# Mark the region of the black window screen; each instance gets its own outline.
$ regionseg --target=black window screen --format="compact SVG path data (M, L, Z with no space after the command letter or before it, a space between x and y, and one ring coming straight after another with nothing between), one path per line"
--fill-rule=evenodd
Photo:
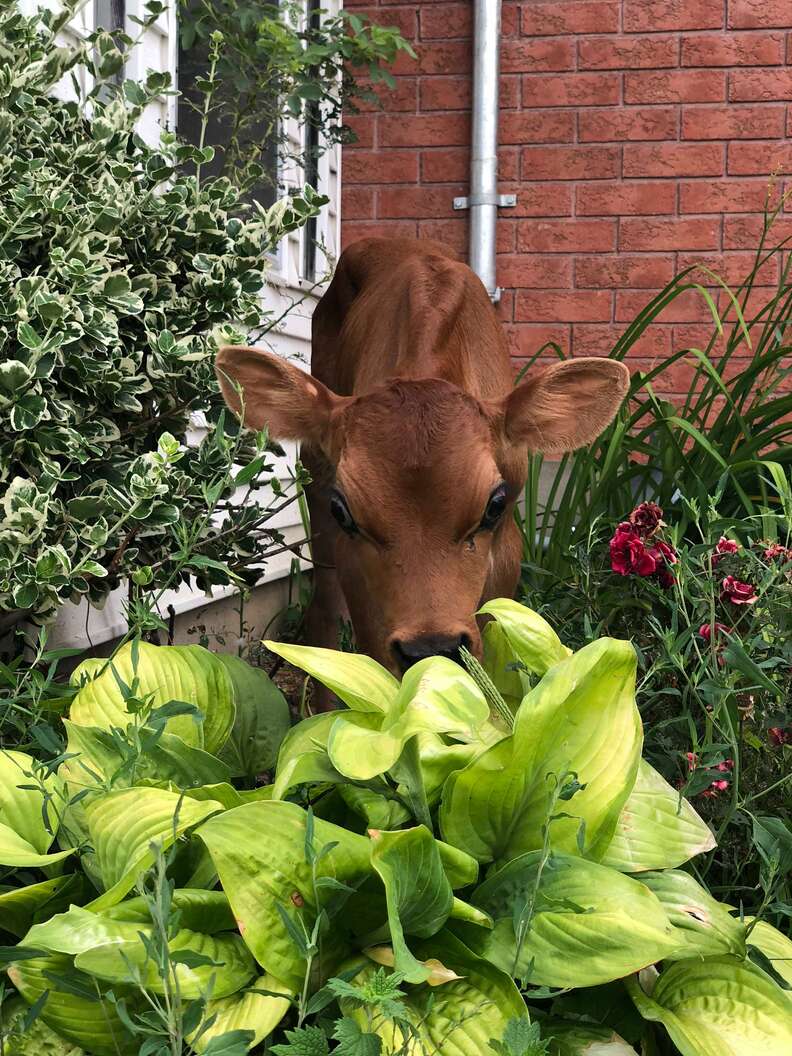
M306 102L305 127L305 157L304 162L305 182L319 191L319 130L321 114L318 103L312 99ZM309 220L304 229L302 273L305 279L311 281L316 280L317 218L313 217ZM311 29L319 28L321 16L320 0L308 0L307 14L308 24Z

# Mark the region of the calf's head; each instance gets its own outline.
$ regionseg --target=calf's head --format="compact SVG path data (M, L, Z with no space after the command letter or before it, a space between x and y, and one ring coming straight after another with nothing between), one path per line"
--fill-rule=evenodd
M298 440L323 456L332 468L332 480L323 499L336 523L335 564L360 649L398 673L426 655L444 654L457 659L461 645L479 654L480 636L474 615L484 597L513 593L519 568L520 540L511 511L525 481L528 451L563 452L591 443L613 418L628 389L629 373L621 363L600 359L567 360L522 383L500 400L481 401L443 379L393 380L366 395L344 398L281 358L249 347L224 347L217 358L217 371L226 402L252 428L268 427L273 438Z

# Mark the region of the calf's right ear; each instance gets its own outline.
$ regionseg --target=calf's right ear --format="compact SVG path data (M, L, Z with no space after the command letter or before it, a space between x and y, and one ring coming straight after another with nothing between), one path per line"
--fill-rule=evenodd
M227 404L247 427L258 430L267 427L274 440L298 440L320 448L327 445L332 414L347 402L348 398L337 396L315 378L275 354L247 346L222 346L216 358L215 367L222 393Z

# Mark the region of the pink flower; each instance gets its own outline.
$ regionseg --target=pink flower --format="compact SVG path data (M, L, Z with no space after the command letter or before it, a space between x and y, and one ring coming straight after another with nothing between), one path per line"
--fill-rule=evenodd
M629 522L634 528L638 535L644 538L650 537L660 528L664 526L662 508L653 502L643 502L630 513Z
M669 544L659 540L648 543L629 522L621 522L609 544L612 570L621 575L634 574L644 578L650 577L656 574L662 585L667 587L674 583L674 578L667 566L677 562L677 554Z
M792 551L778 543L771 543L764 551L765 560L770 561L778 561L783 564L792 561Z
M768 730L770 741L772 745L777 747L792 743L792 730L779 727L773 727Z
M754 586L748 583L738 580L733 576L726 576L722 582L722 587L721 600L730 602L735 605L747 605L754 604L758 599Z
M713 630L714 630L716 638L721 634L726 633L731 633L731 629L724 624L716 621L713 625L706 623L702 624L698 631L698 635L707 642L710 642Z
M730 772L734 768L734 763L733 759L729 758L718 764L717 765L716 769L721 772Z
M721 537L715 547L713 552L712 561L712 567L715 568L723 555L736 553L740 548L740 544L725 537Z
M688 763L688 768L691 773L696 767L698 763L698 759L696 754L692 752L687 752L686 756Z

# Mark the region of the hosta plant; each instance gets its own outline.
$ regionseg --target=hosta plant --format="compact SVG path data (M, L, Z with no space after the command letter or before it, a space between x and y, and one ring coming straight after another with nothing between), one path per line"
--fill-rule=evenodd
M420 661L400 682L372 660L359 655L268 642L271 649L329 686L343 704L339 710L311 717L286 730L282 705L265 678L204 650L129 644L110 661L90 661L75 673L77 692L66 722L67 749L46 767L18 752L8 827L37 854L66 853L56 878L31 871L0 898L1 922L18 943L5 953L11 985L48 1030L91 1055L196 1053L241 1055L266 1041L273 1056L430 1056L502 1056L671 1054L698 1056L792 1053L789 940L769 924L723 903L697 881L697 856L714 848L712 833L688 802L642 758L642 730L635 699L636 654L626 642L603 637L572 653L540 616L509 600L489 602L483 664L469 658L467 670L441 657ZM269 785L248 780L265 769L273 774Z

